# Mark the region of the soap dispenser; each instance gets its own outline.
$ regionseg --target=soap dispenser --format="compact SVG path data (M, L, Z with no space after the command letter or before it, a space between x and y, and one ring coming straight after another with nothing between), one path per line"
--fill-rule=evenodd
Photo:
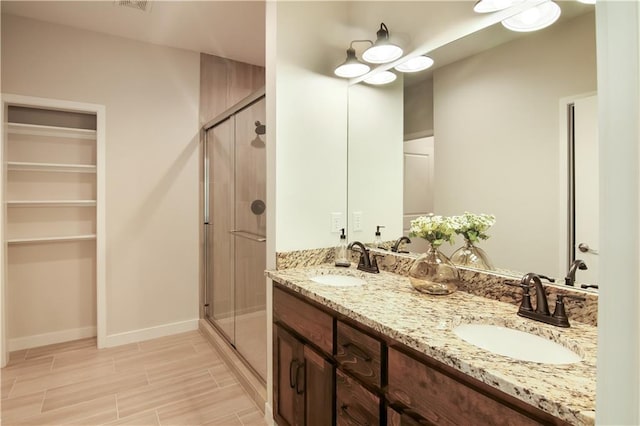
M382 242L380 228L384 228L386 226L380 226L380 225L376 227L375 238L373 243L374 247L384 249L384 247L382 244Z
M335 266L340 267L349 267L350 263L347 257L347 244L345 232L344 227L341 230L340 243L336 246L335 251Z

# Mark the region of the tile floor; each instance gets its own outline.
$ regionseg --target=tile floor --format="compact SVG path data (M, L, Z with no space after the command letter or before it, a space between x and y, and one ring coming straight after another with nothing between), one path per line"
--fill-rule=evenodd
M242 426L265 425L263 414L246 393L211 344L197 331L111 348L97 350L95 338L12 352L8 366L0 370L1 386L0 415L3 425L125 425L130 426L141 425L201 425Z

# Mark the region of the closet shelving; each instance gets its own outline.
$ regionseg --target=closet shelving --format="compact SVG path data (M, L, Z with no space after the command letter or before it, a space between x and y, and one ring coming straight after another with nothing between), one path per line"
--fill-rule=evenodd
M46 232L41 228L32 234L25 235L24 227L16 232L11 232L12 218L18 220L20 215L24 216L22 208L43 208L40 221L46 221L49 214L48 208L87 208L96 207L95 190L95 176L96 172L95 153L96 131L84 129L43 125L15 123L9 122L7 126L10 148L6 166L8 173L7 186L15 185L16 189L9 191L9 199L5 202L8 209L10 237L6 241L11 245L95 240L95 225L89 233L72 234L56 228L55 221L46 227ZM39 149L51 143L66 146L71 158L66 159L64 153L60 155L53 152L54 161L50 161ZM85 199L87 185L92 187L92 199ZM35 186L47 184L51 191L38 190ZM76 179L71 176L88 175L87 179ZM60 177L65 175L70 176L68 180ZM70 192L81 196L69 196ZM62 158L69 161L56 162ZM73 151L77 146L79 154ZM84 190L79 189L83 184Z

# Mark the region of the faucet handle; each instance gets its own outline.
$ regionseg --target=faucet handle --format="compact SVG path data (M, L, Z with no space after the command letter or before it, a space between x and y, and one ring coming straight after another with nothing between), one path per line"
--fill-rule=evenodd
M581 301L586 301L585 297L575 295L563 294L558 294L557 296L555 309L552 317L556 319L560 324L562 326L569 327L569 323L568 318L566 314L565 308L564 299L571 299Z
M523 295L521 303L519 310L529 311L533 311L531 303L531 295L528 290L532 287L530 284L526 284L522 282L514 283L506 280L502 283L514 287L521 287L523 290Z
M541 279L543 279L548 281L552 283L555 283L555 278L554 278L539 274L535 274Z

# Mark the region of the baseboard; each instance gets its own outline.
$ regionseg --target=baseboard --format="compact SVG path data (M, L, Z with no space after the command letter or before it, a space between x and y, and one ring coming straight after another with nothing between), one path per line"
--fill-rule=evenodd
M173 323L142 329L134 330L126 332L109 335L106 336L105 341L105 347L111 347L148 340L171 335L191 331L198 330L199 319L194 319L185 321Z
M86 338L96 336L96 326L86 327L53 332L10 339L8 343L9 351L13 351L43 346Z
M275 424L274 418L273 415L273 411L271 406L268 402L266 403L265 404L265 411L264 409L265 414L264 419L266 423L270 426L274 426Z

